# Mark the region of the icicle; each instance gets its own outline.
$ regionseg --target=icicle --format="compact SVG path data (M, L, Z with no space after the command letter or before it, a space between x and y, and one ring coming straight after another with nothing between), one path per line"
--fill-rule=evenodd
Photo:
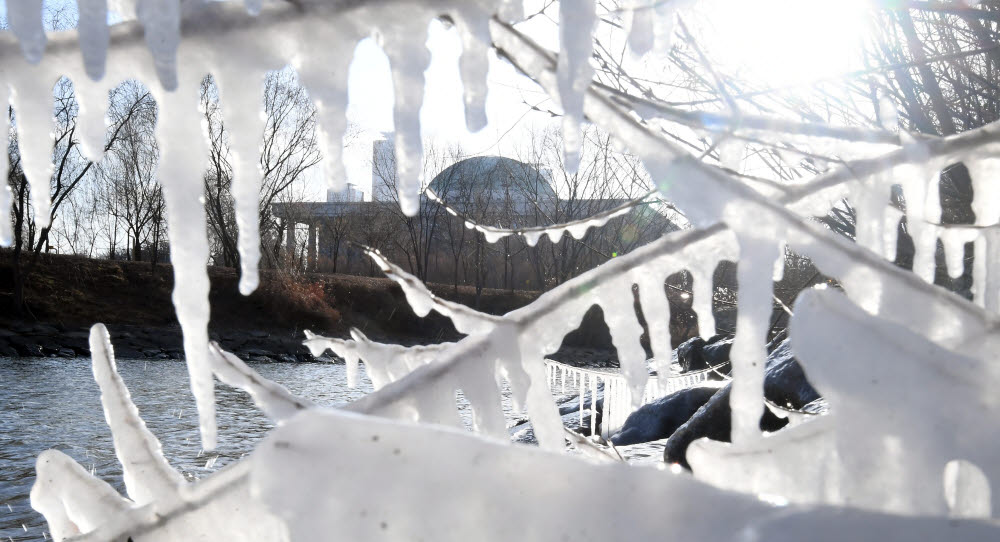
M587 377L586 373L580 372L578 376L579 404L579 425L582 429L584 421L584 403L586 391L586 383Z
M628 34L628 45L634 54L641 56L653 49L655 43L654 28L654 9L647 6L639 7L634 1L630 13L631 18L631 22Z
M2 108L2 117L0 117L0 246L9 248L13 243L14 238L12 219L11 215L12 211L13 194L7 181L8 177L9 163L8 147L9 141L9 109L8 88L5 82L0 79L0 108Z
M654 14L654 48L657 55L662 56L668 55L672 47L675 23L675 16L677 5L681 3L680 0L676 0L671 2L656 2L653 8Z
M43 26L42 13L43 0L18 0L7 3L7 18L13 33L18 39L25 59L31 64L39 63L44 53L46 42L46 38Z
M722 166L733 171L739 172L746 149L746 143L743 141L732 136L722 135L722 139L717 145L719 156L719 160Z
M93 371L95 379L101 390L101 398L106 420L112 432L116 454L122 466L124 482L130 498L141 506L159 499L174 499L184 482L184 477L170 466L163 454L159 440L146 427L145 422L141 419L128 390L118 373L107 329L101 324L96 324L91 328L89 344L93 360Z
M984 230L983 235L985 246L985 263L987 266L987 271L983 286L984 306L986 310L996 313L1000 311L1000 272L995 268L996 262L1000 262L1000 229L994 228Z
M936 167L929 166L925 169L919 169L903 181L906 206L907 226L914 243L913 272L928 282L933 282L934 277L937 236L937 227L930 222L939 222L940 212L938 185L940 173Z
M689 270L693 279L692 294L693 292L692 308L698 318L700 336L707 340L715 334L715 319L712 311L714 294L713 275L714 268L703 269L706 264L702 263Z
M773 269L772 280L774 282L779 282L783 280L785 270L786 258L786 241L780 241L778 250L779 258L775 260Z
M423 150L419 120L419 112L422 105L424 86L424 72L429 64L430 54L424 45L413 47L413 43L425 44L427 32L427 20L416 14L412 17L400 17L391 25L381 28L384 50L390 61L395 99L394 116L396 163L398 181L397 186L400 208L406 216L414 216L419 212L420 201L422 161Z
M630 287L624 291L607 287L598 295L602 300L605 321L611 333L613 344L617 351L621 370L632 392L634 409L638 407L649 376L645 361L646 357L640 341L643 330L638 321L633 305L633 298ZM607 386L605 392L605 404L608 404L607 397ZM612 283L616 288L620 285Z
M136 6L136 16L143 26L147 45L153 58L155 69L161 84L165 90L171 91L176 89L178 85L177 70L177 51L180 41L181 0L138 0Z
M492 337L495 347L500 350L498 358L505 360L512 391L519 395L518 389L525 387L524 376L528 379L526 389L521 393L524 398L524 405L532 423L535 435L541 447L552 451L561 450L564 444L563 426L549 388L544 385L544 359L538 350L539 344L519 335L517 326L508 324L503 326L498 326ZM517 378L513 374L519 364L521 377Z
M214 388L209 357L208 328L210 309L208 298L210 287L206 267L210 256L204 200L203 172L207 157L205 137L201 129L200 119L190 113L198 110L198 92L200 77L194 74L175 92L154 91L159 107L156 135L161 151L157 174L165 199L175 282L172 296L178 320L183 331L184 349L193 392L198 409L203 448L210 451L216 446L216 433Z
M41 77L30 71L14 71L12 74L10 100L15 112L22 169L30 185L31 199L36 224L40 229L50 225L50 182L53 169L52 160L53 138L55 119L53 113L53 86L56 81Z
M969 171L972 182L974 198L971 205L976 217L976 224L983 226L994 225L1000 223L1000 173L1000 159L992 158L983 158L976 160L967 160L965 163Z
M486 242L492 244L497 242L502 239L506 237L511 234L509 232L490 230L479 230L483 232Z
M890 261L894 261L897 255L898 237L900 223L904 215L899 209L887 205L883 210L883 229L882 240L884 251L883 256Z
M964 266L965 244L972 242L978 237L978 231L974 229L957 227L943 228L940 238L944 247L947 270L949 276L954 279L961 277L964 272Z
M497 16L503 21L509 23L520 22L524 17L523 0L501 0L497 12Z
M110 38L110 33L107 21L108 14L107 0L78 0L79 20L78 24L80 49L84 60L85 71L90 78L95 81L99 80L104 76L107 51Z
M985 289L984 285L988 270L988 266L986 260L986 237L981 235L974 240L973 261L973 281L971 289L973 294L973 302L980 307L984 307L985 303Z
M257 16L260 12L262 7L263 0L244 0L244 4L248 13L253 16Z
M991 491L989 479L975 464L962 460L952 460L946 464L943 475L945 498L952 517L965 518L977 518L988 519L992 517L991 502Z
M546 231L546 235L547 235L551 243L558 244L561 240L565 231L564 229L561 228L557 229L551 229Z
M259 285L258 265L260 260L259 205L262 174L260 167L260 150L264 129L263 101L262 96L265 74L263 70L235 70L225 67L215 72L215 81L220 97L220 105L223 117L228 124L228 131L232 157L232 192L237 229L241 271L239 289L243 295L250 295Z
M778 256L775 237L762 232L756 232L754 236L739 234L741 258L737 269L739 289L736 326L737 330L730 356L733 369L733 377L730 403L732 414L732 443L749 441L760 434L759 422L764 410L764 373L767 356L766 343L768 330L767 325L772 309L772 273L774 261Z
M341 29L339 35L327 36L321 46L324 52L318 55L310 55L309 59L299 70L301 79L308 90L317 111L317 142L323 162L323 174L330 189L337 191L345 187L347 178L342 156L347 123L345 112L348 102L348 73L355 47L360 37L346 29ZM400 97L400 91L396 89L396 95ZM322 29L315 29L319 34Z
M583 108L584 96L593 76L593 68L589 65L593 47L592 36L597 19L596 14L596 3L592 0L563 0L560 5L559 16L560 53L558 57L557 75L560 103L564 113L563 120L564 158L565 168L570 174L575 173L579 165L582 144L581 125L583 121Z
M487 75L489 64L489 51L491 44L489 29L489 19L482 17L475 3L459 4L453 15L457 20L457 26L462 42L462 53L459 61L464 94L466 125L469 132L477 132L487 125L486 111Z
M465 397L469 402L473 415L473 429L488 436L499 439L507 439L506 423L500 399L500 389L496 377L496 365L494 361L490 365L493 370L485 370L478 366L471 366L459 373L458 378Z
M895 131L899 129L899 118L895 102L887 95L883 94L879 97L877 114L880 126L887 131Z
M596 435L596 419L598 400L598 388L600 377L596 375L591 375L590 383L591 385L590 419L590 435Z
M74 91L78 104L77 129L80 134L80 142L82 154L90 161L99 161L104 153L104 147L107 133L106 112L109 101L109 84L111 84L110 79L100 82L74 81Z

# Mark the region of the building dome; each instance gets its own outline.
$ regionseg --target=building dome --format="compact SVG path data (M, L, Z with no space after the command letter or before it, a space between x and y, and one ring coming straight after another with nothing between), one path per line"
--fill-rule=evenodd
M464 159L446 168L433 179L428 186L441 198L451 203L459 205L467 204L475 200L486 200L520 202L549 201L556 199L556 193L552 187L548 171L541 171L530 165L513 159L496 156L482 156Z

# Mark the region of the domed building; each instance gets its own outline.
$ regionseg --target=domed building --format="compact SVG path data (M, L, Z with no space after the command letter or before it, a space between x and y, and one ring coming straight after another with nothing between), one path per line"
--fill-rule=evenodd
M541 171L531 165L509 158L494 156L480 156L464 159L446 168L432 179L428 187L436 196L463 213L473 212L487 205L498 210L502 208L521 214L531 211L536 205L544 208L553 205L557 197L550 180L551 174L547 171Z
M389 257L408 264L421 279L435 278L430 269L446 267L451 269L451 277L435 277L439 280L452 279L457 287L459 268L466 264L466 274L475 272L475 284L483 284L483 275L498 274L503 277L496 286L538 287L543 281L538 254L517 243L517 236L504 237L501 248L484 249L484 237L469 233L467 219L491 227L522 228L586 218L621 205L628 200L609 198L589 198L578 193L560 196L554 184L551 172L514 159L497 156L478 156L466 158L447 166L426 183L427 190L421 197L421 209L418 217L402 217L398 206L395 155L391 139L373 142L372 157L372 182L370 196L354 184L339 192L328 192L326 202L272 203L272 214L279 221L288 260L311 270L338 270L337 259L343 257L349 272L353 262L367 260L357 248L341 242L347 239L386 251ZM566 257L560 265L578 268L586 263L586 258L601 258L605 252L613 256L659 231L676 229L663 215L649 207L641 207L616 220L629 222L623 227L610 229L616 237L603 251L587 240L587 251L575 250L573 258ZM297 246L295 232L302 223L309 227L304 248L301 235ZM442 201L460 216L454 218L432 199ZM474 266L467 260L469 253L476 254ZM500 258L498 262L488 263L486 258ZM526 268L535 267L531 277Z

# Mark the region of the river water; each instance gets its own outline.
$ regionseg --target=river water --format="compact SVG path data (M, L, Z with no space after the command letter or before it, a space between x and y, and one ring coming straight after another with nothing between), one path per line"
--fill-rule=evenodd
M111 435L104 419L98 386L93 379L90 359L0 359L0 542L44 540L49 537L44 519L30 507L28 495L35 478L34 465L39 452L53 448L62 451L124 494L121 468L113 452ZM149 429L159 438L169 462L189 479L201 478L247 454L274 425L257 410L247 394L220 384L216 385L219 439L218 449L206 454L201 450L194 401L189 389L185 363L175 360L117 360L118 369ZM292 393L328 407L350 402L373 390L362 369L357 389L346 387L346 371L343 363L249 363L260 374L287 387ZM630 447L625 458L640 462L658 459L663 449L655 443ZM467 405L459 399L459 415L468 422L470 417ZM509 415L509 398L505 396L504 406Z

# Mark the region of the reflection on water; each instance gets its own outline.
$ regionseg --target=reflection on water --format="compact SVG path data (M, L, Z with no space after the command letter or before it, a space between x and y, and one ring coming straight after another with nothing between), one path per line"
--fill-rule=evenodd
M62 451L124 493L120 466L113 452L111 434L105 422L97 385L92 377L90 359L67 359L0 360L0 541L43 540L47 529L43 518L30 508L28 495L34 480L34 462L40 451L52 448ZM250 451L273 425L255 407L246 394L222 385L217 386L219 445L217 450L206 454L201 451L194 400L189 390L186 367L182 361L118 360L118 368L147 426L162 442L166 458L189 479L202 477L236 460ZM358 389L346 388L345 365L321 363L261 363L251 365L264 376L288 387L292 392L322 405L336 405L352 401L371 391L371 385L362 371Z

